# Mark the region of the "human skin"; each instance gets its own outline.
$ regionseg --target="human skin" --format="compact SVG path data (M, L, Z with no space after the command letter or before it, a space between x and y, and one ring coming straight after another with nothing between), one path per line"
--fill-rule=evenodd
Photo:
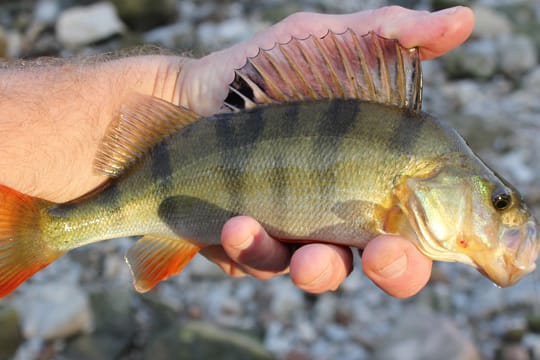
M105 180L104 176L94 173L92 164L97 147L109 123L117 114L121 104L134 92L151 95L188 107L203 115L215 114L227 94L227 86L234 77L233 69L241 67L247 56L254 56L260 48L270 48L277 42L286 42L293 36L303 39L309 35L322 36L329 30L338 33L350 28L360 35L371 31L388 38L397 38L404 47L418 47L423 60L439 56L462 43L471 33L475 19L470 9L459 7L436 13L415 11L393 6L346 15L294 14L242 43L199 59L191 59L162 55L129 57L108 61L86 62L69 61L62 64L28 65L0 69L0 133L4 134L0 147L0 183L25 193L56 202L65 202L76 198L93 189ZM352 270L352 251L345 247L316 243L293 247L269 236L256 220L242 215L229 220L222 230L222 245L203 249L202 253L232 276L250 275L264 280L288 272L294 284L306 291L317 293L336 289ZM378 236L369 242L362 254L362 266L366 275L390 295L401 298L415 295L427 282L431 272L431 261L418 252L409 240L395 236Z

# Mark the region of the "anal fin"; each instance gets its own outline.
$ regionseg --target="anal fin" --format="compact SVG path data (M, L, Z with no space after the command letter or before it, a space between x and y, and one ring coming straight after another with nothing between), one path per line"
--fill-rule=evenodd
M132 273L134 286L137 291L142 293L151 290L158 283L181 272L184 268L199 251L201 247L195 243L179 238L172 238L162 237L155 235L147 235L140 239L131 247L126 255L126 260Z

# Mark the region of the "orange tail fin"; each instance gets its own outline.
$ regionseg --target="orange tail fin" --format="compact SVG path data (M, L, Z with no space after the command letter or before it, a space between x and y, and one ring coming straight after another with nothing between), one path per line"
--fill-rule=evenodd
M5 186L0 185L0 297L5 297L31 276L61 256L63 252L48 248L46 240L41 237L41 216L44 208L51 204L40 199L25 195Z

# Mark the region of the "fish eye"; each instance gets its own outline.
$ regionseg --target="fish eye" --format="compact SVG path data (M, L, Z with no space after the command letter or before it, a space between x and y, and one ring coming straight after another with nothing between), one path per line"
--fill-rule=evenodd
M512 203L512 198L511 194L505 189L499 188L492 193L492 203L495 209L499 211L502 211L510 207Z

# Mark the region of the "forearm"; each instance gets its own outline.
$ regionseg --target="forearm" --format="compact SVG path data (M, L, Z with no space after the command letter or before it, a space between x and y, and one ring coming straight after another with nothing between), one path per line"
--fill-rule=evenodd
M92 165L98 144L111 120L117 115L122 102L133 92L152 95L177 103L179 97L176 83L183 59L176 57L154 56L141 56L103 62L79 63L72 61L60 64L38 66L34 64L0 69L0 133L4 136L0 142L0 183L25 193L58 202L70 200L96 187L105 179L93 172Z

